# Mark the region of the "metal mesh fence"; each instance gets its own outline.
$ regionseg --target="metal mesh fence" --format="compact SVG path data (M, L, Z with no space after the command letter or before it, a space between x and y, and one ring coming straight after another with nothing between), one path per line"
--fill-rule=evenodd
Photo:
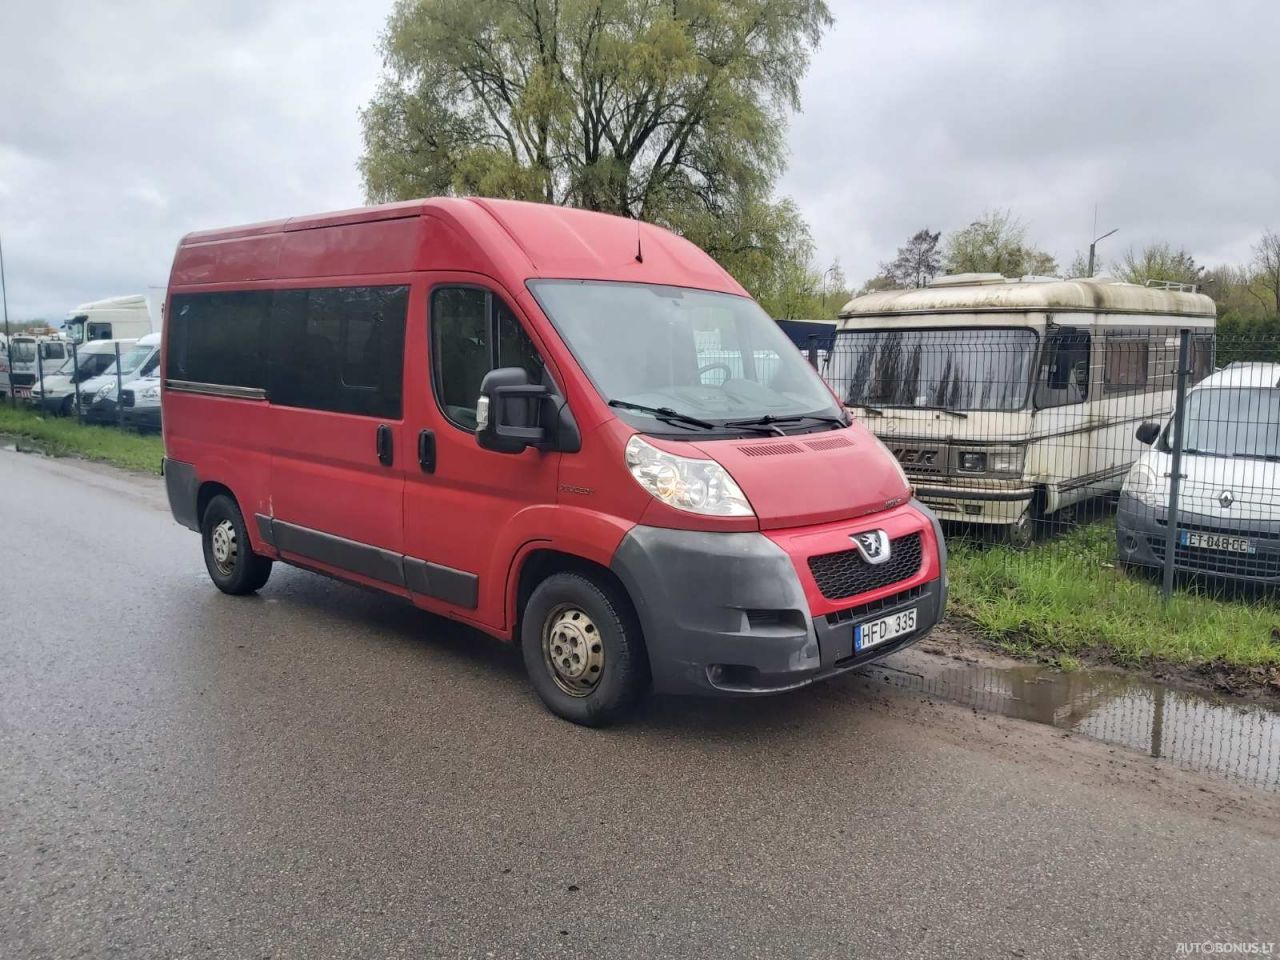
M954 536L979 545L998 543L1017 548L1004 553L1011 565L1052 550L1086 552L1080 562L1097 562L1098 544L1107 543L1113 564L1159 581L1166 591L1192 583L1201 591L1275 599L1271 588L1280 582L1280 332L1269 338L1217 338L1211 328L1167 326L1049 326L1041 330L1000 326L998 313L962 327L924 328L901 323L884 329L845 331L810 350L810 357L847 406L894 453L922 500L933 508Z

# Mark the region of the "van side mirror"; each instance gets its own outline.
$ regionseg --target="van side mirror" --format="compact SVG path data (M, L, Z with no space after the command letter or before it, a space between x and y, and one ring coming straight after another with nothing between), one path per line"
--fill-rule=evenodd
M1142 444L1147 445L1153 444L1160 434L1162 428L1159 423L1149 421L1141 424L1136 431L1136 437Z
M526 370L516 367L492 369L482 380L476 411L476 436L478 445L483 449L507 453L519 453L529 446L537 446L546 443L547 428L539 422L544 399L550 396L550 390L544 385L530 385Z

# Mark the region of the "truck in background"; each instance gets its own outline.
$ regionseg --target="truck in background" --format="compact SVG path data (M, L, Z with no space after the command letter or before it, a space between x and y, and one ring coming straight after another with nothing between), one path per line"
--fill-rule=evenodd
M147 293L119 296L82 304L72 309L62 325L69 340L78 344L99 340L137 339L148 334L161 332L164 287L149 287Z

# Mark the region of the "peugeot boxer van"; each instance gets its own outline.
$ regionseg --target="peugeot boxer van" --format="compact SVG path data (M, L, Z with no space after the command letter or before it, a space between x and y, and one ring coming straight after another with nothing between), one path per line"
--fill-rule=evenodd
M944 546L935 518L917 502L898 462L846 410L764 311L707 254L667 231L631 220L548 205L454 198L415 201L187 235L177 249L166 303L161 392L167 493L176 520L202 535L205 564L216 587L232 595L261 589L276 560L385 591L519 645L534 689L555 714L589 726L617 719L648 690L748 695L790 690L862 665L919 640L942 616L946 591Z

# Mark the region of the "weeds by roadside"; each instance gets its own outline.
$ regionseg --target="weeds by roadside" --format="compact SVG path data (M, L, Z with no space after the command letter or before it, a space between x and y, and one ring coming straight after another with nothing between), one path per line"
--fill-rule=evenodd
M73 419L62 419L43 415L24 407L13 408L6 405L0 408L0 434L33 441L49 454L57 456L73 456L109 463L132 470L158 474L164 453L163 440L158 436L143 436L112 427L87 426L78 423Z
M951 544L952 610L984 637L1013 654L1053 658L1067 670L1083 655L1101 656L1123 665L1151 664L1154 660L1181 665L1220 663L1238 667L1280 667L1280 601L1243 597L1218 600L1185 585L1165 604L1155 581L1116 568L1114 523L1110 520L1095 523L1023 552L956 541Z

